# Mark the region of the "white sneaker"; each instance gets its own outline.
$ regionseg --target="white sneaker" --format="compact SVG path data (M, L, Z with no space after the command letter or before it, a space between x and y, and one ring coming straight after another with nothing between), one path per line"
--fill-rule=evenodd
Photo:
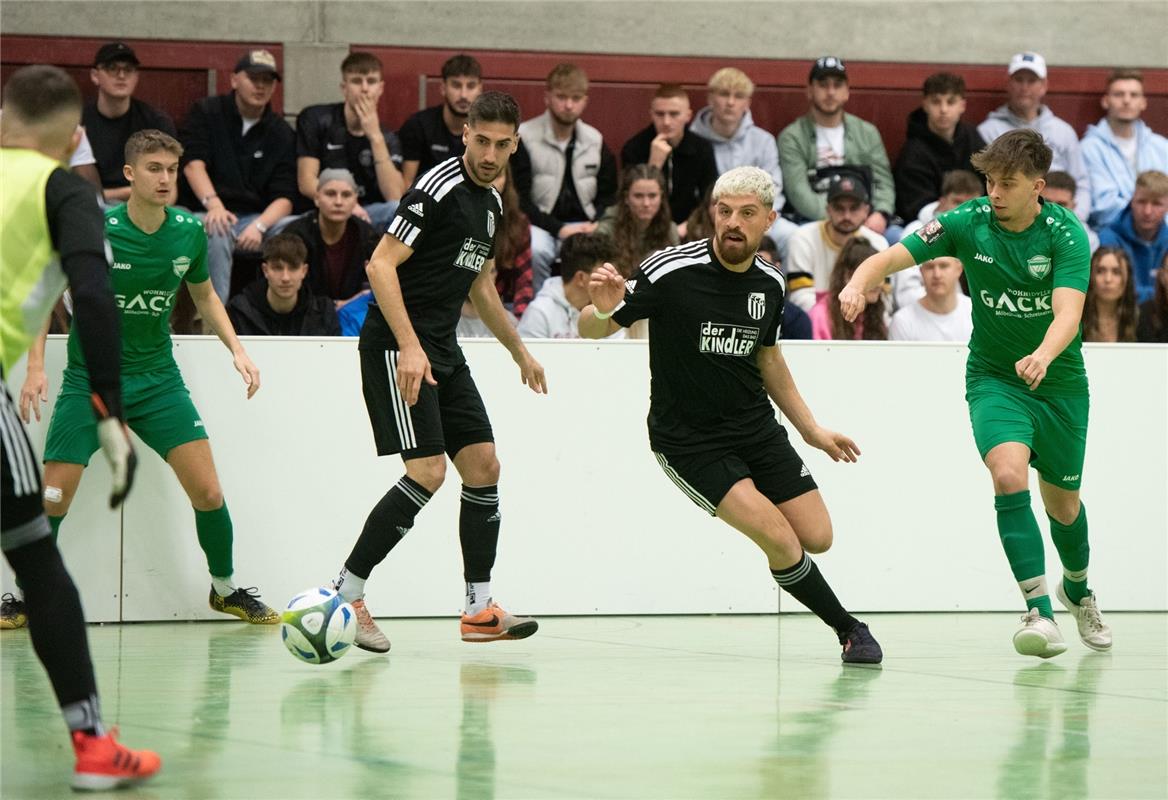
M1097 651L1109 651L1112 645L1112 633L1110 627L1103 622L1097 605L1097 601L1093 592L1086 597L1078 604L1073 603L1066 594L1061 579L1056 590L1057 597L1066 609L1075 618L1081 640L1088 647Z
M1038 609L1032 609L1022 618L1022 624L1013 636L1014 647L1019 654L1048 658L1061 654L1067 649L1065 643L1057 625L1054 621L1040 615Z
M390 651L390 642L373 620L362 598L351 603L356 616L357 628L354 643L357 647L372 652L382 653Z

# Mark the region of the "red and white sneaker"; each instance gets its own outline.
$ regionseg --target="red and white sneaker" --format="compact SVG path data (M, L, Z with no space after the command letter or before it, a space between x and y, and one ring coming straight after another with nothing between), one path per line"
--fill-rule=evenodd
M76 763L72 787L77 790L98 791L133 785L150 778L161 768L161 758L150 750L132 750L117 742L117 728L111 728L104 736L93 736L77 730L71 734L76 757Z
M538 622L532 618L520 617L508 613L492 601L484 610L472 616L461 615L461 639L466 642L483 642L527 638L538 631Z

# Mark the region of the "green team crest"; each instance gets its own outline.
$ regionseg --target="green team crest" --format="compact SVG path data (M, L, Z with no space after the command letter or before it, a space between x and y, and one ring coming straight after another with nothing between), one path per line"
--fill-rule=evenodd
M1037 279L1043 279L1048 275L1051 269L1051 261L1050 257L1043 255L1037 255L1027 259L1027 266L1028 270L1033 277Z
M189 269L191 265L191 259L185 256L181 256L172 260L172 263L174 274L181 279Z

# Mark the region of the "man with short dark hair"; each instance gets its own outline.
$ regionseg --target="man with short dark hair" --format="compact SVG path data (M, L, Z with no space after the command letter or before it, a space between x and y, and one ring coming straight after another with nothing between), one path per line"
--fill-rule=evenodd
M282 118L272 110L269 104L280 76L274 56L266 50L250 50L239 59L231 79L232 91L223 95L205 98L192 105L182 139L185 149L183 171L188 187L183 194L183 204L192 209L205 208L204 222L208 237L208 271L217 296L225 303L231 287L232 259L236 250L258 251L268 230L292 211L292 200L296 192L295 165L295 134Z
M907 136L893 171L895 180L898 215L907 222L916 219L922 207L940 198L944 174L956 170L973 170L969 158L986 145L975 127L961 120L966 106L964 81L961 76L945 72L929 75L924 82L921 107L911 112L908 118Z
M352 52L344 59L341 66L343 102L315 105L302 109L297 118L297 178L300 195L315 198L319 174L325 169L345 169L356 179L358 203L354 210L358 217L371 224L381 233L392 218L405 187L401 169L403 159L401 145L396 135L379 122L378 104L385 88L382 64L375 55L365 52Z
M305 245L299 237L289 233L273 235L263 245L262 276L232 298L227 307L228 315L238 335L321 336L340 336L341 329L333 303L329 298L315 295L305 283L308 272Z
M617 251L610 237L594 233L581 233L564 240L560 254L561 274L546 280L538 294L524 311L518 326L519 335L525 339L538 338L581 338L577 326L580 312L589 302L588 287L591 273L604 264L616 258Z
M482 91L482 67L476 59L464 54L458 54L445 61L441 70L441 85L442 103L414 113L404 123L398 133L401 143L403 158L402 174L405 187L410 189L419 178L440 162L448 158L461 156L465 149L463 134L470 106Z
M1020 52L1012 57L1007 68L1007 102L990 113L976 129L985 142L990 143L1007 131L1026 128L1039 132L1053 153L1051 169L1065 171L1073 176L1078 186L1075 213L1084 224L1089 219L1091 208L1091 193L1090 180L1082 155L1078 137L1070 124L1055 115L1051 109L1042 102L1048 90L1047 65L1043 56L1033 52Z
M373 508L334 586L354 608L357 621L356 646L374 652L388 652L391 643L375 623L365 603L365 583L375 568L412 528L416 516L444 482L448 456L463 481L459 527L466 592L460 627L463 642L481 642L524 638L537 632L538 622L508 613L492 601L490 584L501 523L498 486L499 468L490 421L455 334L464 300L469 296L482 320L518 364L522 381L537 393L547 393L543 367L532 357L506 316L492 277L497 234L502 228L502 199L494 186L518 144L519 107L511 96L500 92L484 92L468 107L463 156L447 158L423 176L403 198L396 216L366 268L374 296L358 342L364 395L379 455L401 454L406 473Z
M1024 127L1004 133L973 158L973 166L986 176L987 194L946 213L891 248L864 260L838 298L845 320L855 320L866 306L865 292L880 285L888 274L931 259L956 256L961 260L971 291L973 318L965 390L975 442L992 479L998 535L1028 610L1012 640L1017 653L1043 658L1055 657L1067 648L1056 623L1047 586L1043 538L1032 510L1028 475L1031 465L1038 471L1042 499L1063 570L1056 595L1076 621L1081 640L1090 649L1107 652L1112 646L1112 630L1104 623L1087 579L1090 552L1087 516L1080 497L1087 434L1089 395L1081 344L1081 320L1090 274L1090 253L1082 224L1072 212L1042 201L1041 192L1054 154L1038 132Z
M132 133L145 129L157 129L174 136L178 135L169 115L132 96L138 84L140 62L132 48L121 42L110 42L101 46L96 52L90 78L99 91L96 100L86 105L82 112L82 123L92 147L101 181L105 203L119 203L129 198L130 186L123 173L125 143Z
M86 412L96 425L99 445L114 477L109 506L117 509L131 488L136 460L126 429L118 348L118 315L110 285L100 214L92 188L62 167L80 140L81 95L74 81L58 67L35 65L15 70L2 90L4 113L0 120L0 429L0 546L26 596L18 611L11 597L4 597L4 628L16 627L8 614L19 611L19 623L28 625L34 652L45 669L68 730L76 758L72 787L79 789L110 789L146 780L160 769L161 761L155 752L125 748L103 722L79 593L62 560L43 507L41 477L31 445L4 381L47 321L50 311L68 284L74 302L76 343L90 364L86 390Z
M174 138L160 131L148 130L133 133L126 145L126 174L133 190L127 202L105 212L105 232L113 258L112 282L119 300L121 357L128 426L172 468L192 507L196 538L205 555L210 581L209 608L257 624L276 624L280 616L260 600L255 588L237 587L234 582L234 525L221 489L206 429L173 355L170 324L176 294L185 286L201 316L227 349L251 399L260 386L260 374L237 337L226 312L210 283L206 263L207 239L198 220L186 210L167 206L178 175L182 147ZM62 526L99 439L87 410L86 375L89 367L71 332L66 365L45 442L45 509L54 532ZM21 410L25 415L45 398L44 339L42 334L30 352L28 371L21 395Z
M1046 183L1041 195L1046 202L1052 203L1074 211L1076 204L1077 183L1069 173L1057 170L1049 172L1046 176ZM1099 246L1100 242L1098 235L1089 227L1084 227L1092 253Z
M679 235L684 235L684 224L692 212L701 202L706 191L718 177L718 170L711 143L689 130L689 123L693 115L687 91L677 84L663 84L658 87L650 104L651 124L628 140L622 148L621 157L622 169L637 164L647 163L661 170L665 178L672 219L679 227Z
M809 73L807 93L810 111L785 128L778 136L778 143L784 190L790 207L805 220L820 220L826 216L826 193L829 181L838 168L851 166L867 174L870 184L871 209L864 225L877 234L883 234L895 210L895 190L887 154L879 131L870 123L844 111L850 90L844 60L834 56L824 56L814 62Z
M1133 197L1136 179L1139 174L1153 170L1168 174L1168 138L1154 132L1140 117L1147 107L1142 72L1132 69L1117 69L1109 76L1101 104L1106 113L1105 117L1088 128L1081 142L1083 160L1091 181L1091 208L1090 223L1099 230L1116 220Z

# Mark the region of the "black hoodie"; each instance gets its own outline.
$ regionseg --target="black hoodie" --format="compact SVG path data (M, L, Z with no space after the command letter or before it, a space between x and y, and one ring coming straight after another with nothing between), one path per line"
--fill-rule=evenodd
M333 300L326 297L314 296L306 285L302 285L296 305L292 311L286 314L280 314L273 310L267 299L268 282L262 278L248 285L245 290L230 299L227 307L228 315L238 335L325 336L341 336L341 331Z
M952 144L929 130L925 110L919 107L908 115L907 138L893 169L896 193L896 210L898 215L908 223L916 219L922 207L940 198L943 174L952 170L973 170L969 157L986 145L974 126L958 121Z

